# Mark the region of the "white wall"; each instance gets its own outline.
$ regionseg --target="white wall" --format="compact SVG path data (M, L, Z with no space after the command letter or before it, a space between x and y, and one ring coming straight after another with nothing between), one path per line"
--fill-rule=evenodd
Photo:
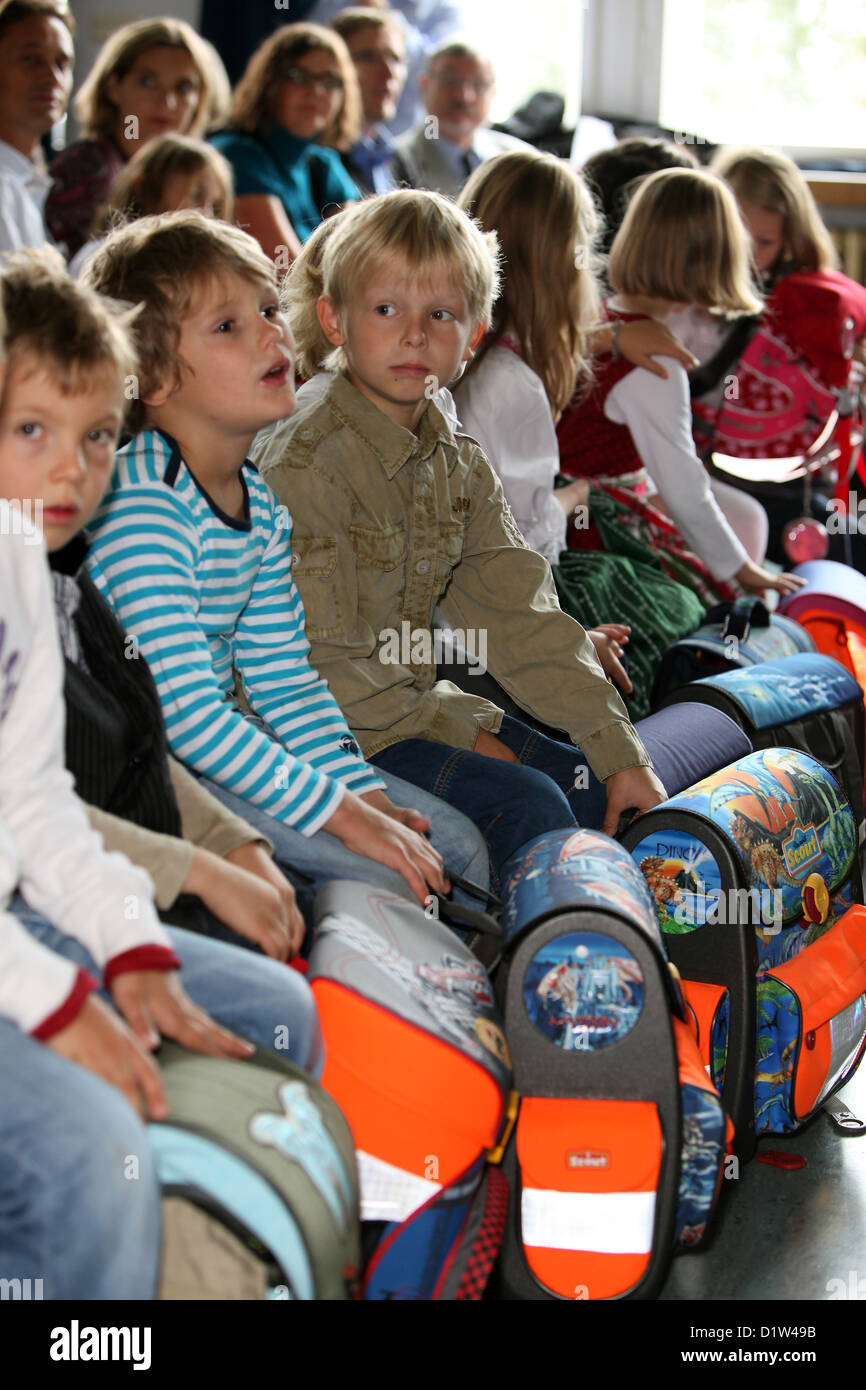
M664 0L585 0L582 112L629 116L649 122L658 121L662 54Z

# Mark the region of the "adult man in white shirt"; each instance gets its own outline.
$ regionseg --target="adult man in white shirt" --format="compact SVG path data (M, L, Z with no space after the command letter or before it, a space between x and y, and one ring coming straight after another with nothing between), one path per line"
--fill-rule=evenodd
M432 52L420 84L428 115L424 122L399 140L392 168L396 183L438 191L447 196L456 197L469 176L480 163L510 150L529 148L526 144L512 136L492 130L486 125L495 92L495 77L491 63L464 40L451 40Z
M65 0L5 0L0 6L0 252L42 244L48 239L43 220L43 207L51 181L43 166L40 140L65 113L73 82L73 34L74 21Z

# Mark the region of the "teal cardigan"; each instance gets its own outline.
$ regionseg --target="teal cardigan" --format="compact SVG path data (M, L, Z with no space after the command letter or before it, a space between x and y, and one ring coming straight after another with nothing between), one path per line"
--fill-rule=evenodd
M254 194L274 195L281 201L300 240L305 241L321 222L328 206L358 200L361 194L344 167L339 153L332 148L295 137L278 126L264 139L234 131L219 132L210 137L212 143L230 163L234 171L235 191L238 196Z

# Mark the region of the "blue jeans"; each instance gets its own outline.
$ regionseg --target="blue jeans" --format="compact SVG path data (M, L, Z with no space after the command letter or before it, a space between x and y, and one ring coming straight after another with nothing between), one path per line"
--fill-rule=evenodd
M306 980L297 971L264 956L188 931L167 926L172 947L182 963L180 980L190 997L215 1020L260 1047L274 1049L278 1039L284 1056L319 1077L324 1063L323 1043L315 1002ZM61 932L16 895L9 909L38 941L99 977L101 973L87 950L76 940Z
M161 1227L158 1184L142 1122L119 1091L0 1018L0 1278L42 1280L41 1295L47 1299L153 1299L156 1287ZM265 1048L286 1043L283 1053L318 1076L323 1064L323 1046L315 1005L306 981L297 972L264 957L178 929L167 928L174 949L183 963L179 978L192 999L225 1026ZM100 972L85 948L49 923L16 895L9 908L36 940L99 977ZM128 1179L124 1159L133 1154L138 1160L137 1180Z
M398 872L347 849L338 838L321 829L308 838L207 778L200 778L203 784L217 799L263 834L274 844L274 860L290 874L294 868L313 879L315 890L333 879L358 880L385 888L417 901L406 881ZM380 769L388 796L395 805L415 808L430 821L429 839L441 855L447 869L486 889L489 878L488 849L474 822L445 800L426 793L419 783L411 784L393 771ZM475 900L454 889L455 900L474 904Z
M482 833L489 852L491 889L499 893L503 865L510 856L530 840L546 832L576 825L600 829L606 810L606 788L593 774L578 748L551 739L506 714L497 737L517 756L519 765L423 739L404 740L385 749L370 760L382 772L397 767L409 781L450 803L470 818Z
M41 1286L31 1283L30 1296L56 1300L151 1300L156 1295L161 1227L159 1189L142 1122L120 1091L21 1031L6 1019L0 1019L0 1279L42 1280ZM126 1157L136 1155L139 1169L135 1180L127 1176Z

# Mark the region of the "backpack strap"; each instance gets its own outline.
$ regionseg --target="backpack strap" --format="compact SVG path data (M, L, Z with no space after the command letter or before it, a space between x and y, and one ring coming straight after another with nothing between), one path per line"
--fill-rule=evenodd
M727 372L740 358L743 352L760 325L761 314L740 317L713 357L689 373L690 393L692 398L700 397L713 389Z

